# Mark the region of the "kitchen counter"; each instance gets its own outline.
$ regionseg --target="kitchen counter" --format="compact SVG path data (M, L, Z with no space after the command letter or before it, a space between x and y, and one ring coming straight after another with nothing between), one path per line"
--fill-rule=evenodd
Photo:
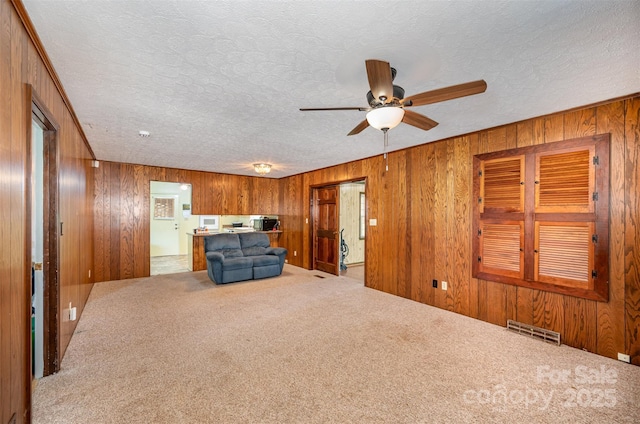
M188 232L185 234L196 237L208 236L218 234L228 233L232 233L249 232L249 231L216 231L218 232L201 233L195 234L192 232ZM281 234L282 232L281 230L278 230L274 231L250 231L252 232L258 232L268 234Z
M204 250L204 241L203 237L219 234L229 233L233 233L232 229L228 229L232 231L223 230L223 231L204 233L193 234L193 232L189 232L185 233L192 239L188 243L188 264L191 271L207 270L206 258ZM275 231L257 231L266 234L269 236L271 247L279 247L279 237L282 232L280 229Z

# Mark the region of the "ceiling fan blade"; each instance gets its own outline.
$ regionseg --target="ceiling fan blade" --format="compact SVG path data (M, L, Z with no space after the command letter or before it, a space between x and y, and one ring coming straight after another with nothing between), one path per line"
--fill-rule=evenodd
M405 113L402 122L424 130L429 130L438 125L438 123L425 116L415 112L405 109Z
M365 120L358 124L348 135L349 136L358 134L369 126L369 124L367 120L365 118Z
M457 98L481 93L485 91L487 87L485 80L479 80L471 82L443 88L425 92L407 97L401 101L406 106L420 106L445 101Z
M388 62L376 60L366 60L366 69L370 88L373 95L376 99L384 98L384 102L390 101L393 97L392 71Z
M360 107L332 107L330 108L301 108L298 110L303 111L323 111L342 110L349 110L366 111L370 110L370 108Z

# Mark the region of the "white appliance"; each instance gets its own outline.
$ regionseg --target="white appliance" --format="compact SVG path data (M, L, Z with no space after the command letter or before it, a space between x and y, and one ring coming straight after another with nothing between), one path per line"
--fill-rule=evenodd
M220 229L220 215L201 215L199 219L199 228L206 228L210 231L215 231Z

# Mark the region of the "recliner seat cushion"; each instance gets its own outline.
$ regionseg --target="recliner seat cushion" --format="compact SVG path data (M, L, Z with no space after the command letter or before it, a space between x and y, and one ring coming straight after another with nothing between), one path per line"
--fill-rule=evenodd
M253 261L251 258L241 257L234 257L230 258L226 257L222 264L222 270L227 271L246 268L251 268L253 265Z
M253 261L253 265L254 267L258 267L272 265L279 265L280 259L279 261L279 257L272 255L264 255L262 256L257 256L248 258L246 259L251 259Z
M279 264L274 264L276 265L261 266L253 268L253 279L259 279L272 277L280 275L281 272Z

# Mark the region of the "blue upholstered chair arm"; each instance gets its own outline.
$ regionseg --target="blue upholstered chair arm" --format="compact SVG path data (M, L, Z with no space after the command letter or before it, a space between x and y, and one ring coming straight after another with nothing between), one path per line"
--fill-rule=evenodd
M206 257L208 261L214 262L218 262L222 263L224 261L224 257L222 253L210 251L211 252L206 252Z
M219 252L210 251L206 252L207 264L207 269L208 275L210 279L218 284L223 283L223 274L222 270L224 259L224 255Z
M274 255L279 257L280 272L282 272L284 265L285 261L285 257L288 252L286 248L278 247L267 247L265 253L268 255Z
M280 247L268 247L265 253L269 255L277 255L275 256L286 255L287 253L287 249Z

